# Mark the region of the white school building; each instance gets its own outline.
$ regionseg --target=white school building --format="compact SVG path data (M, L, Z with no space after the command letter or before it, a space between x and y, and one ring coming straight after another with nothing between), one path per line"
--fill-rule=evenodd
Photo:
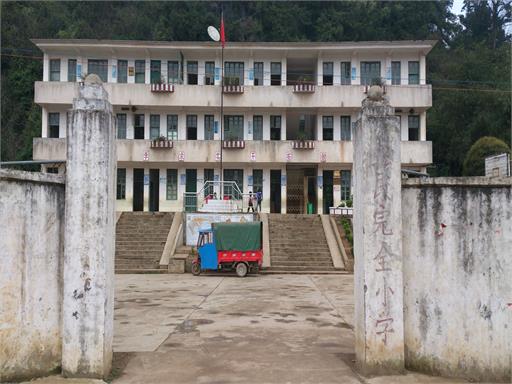
M400 119L402 168L421 171L432 162L432 143L426 140L426 111L432 104L432 87L426 83L426 56L436 41L341 42L337 43L243 42L226 44L222 64L220 44L211 42L171 42L92 40L38 39L33 41L44 54L43 79L35 83L35 102L42 107L42 137L34 139L33 160L65 160L66 118L78 86L85 74L95 73L102 79L117 118L117 211L174 211L195 210L205 193L202 189L205 181L219 181L222 156L223 179L235 181L243 193L263 191L262 211L273 213L328 213L329 208L351 198L351 178L353 153L352 130L368 85L380 78L385 85L385 92ZM65 172L65 166L47 168L48 172ZM223 99L223 124L221 124L221 94ZM183 196L197 196L195 202ZM224 85L220 83L224 65Z

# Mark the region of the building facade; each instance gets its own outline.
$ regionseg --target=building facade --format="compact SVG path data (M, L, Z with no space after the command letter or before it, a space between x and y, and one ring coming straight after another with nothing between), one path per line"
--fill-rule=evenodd
M385 84L385 91L400 120L402 140L402 167L423 172L432 161L432 143L426 140L426 111L432 104L431 86L426 84L426 56L436 42L432 41L361 42L331 43L229 43L224 50L224 82L221 86L221 50L219 44L202 42L161 42L82 40L32 40L44 52L43 81L35 82L35 102L42 107L42 137L34 139L33 159L38 160L65 160L66 113L71 107L75 91L85 74L95 73L102 79L117 117L117 211L181 211L186 205L185 193L209 194L201 190L206 180L220 180L221 156L223 179L236 181L243 193L262 191L262 211L279 213L327 213L329 208L351 198L351 179L353 150L352 129L368 85L379 79ZM223 125L220 112L221 94L223 98ZM64 171L53 168L47 171Z

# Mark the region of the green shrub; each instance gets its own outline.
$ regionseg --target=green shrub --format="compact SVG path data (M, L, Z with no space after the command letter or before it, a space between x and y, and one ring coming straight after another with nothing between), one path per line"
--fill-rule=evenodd
M474 143L469 150L465 158L463 165L463 176L485 176L485 158L491 156L503 153L510 153L510 149L505 142L495 137L486 136L481 138Z
M350 222L349 219L342 217L341 220L341 224L344 230L346 239L350 244L352 248L353 246L353 240L352 227Z

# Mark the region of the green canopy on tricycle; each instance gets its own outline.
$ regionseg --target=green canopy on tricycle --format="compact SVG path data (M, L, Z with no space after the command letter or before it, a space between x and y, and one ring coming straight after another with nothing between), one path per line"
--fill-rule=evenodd
M212 223L212 228L214 235L216 249L219 251L241 251L260 250L262 247L262 223L258 221L259 222L233 223Z

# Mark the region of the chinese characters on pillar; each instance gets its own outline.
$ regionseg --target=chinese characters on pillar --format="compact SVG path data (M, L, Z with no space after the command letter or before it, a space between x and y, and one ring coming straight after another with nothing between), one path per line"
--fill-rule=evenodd
M375 271L379 277L379 287L375 293L379 301L379 306L377 312L377 317L375 321L376 333L381 339L385 346L388 340L389 334L394 333L393 324L394 319L390 309L390 298L395 292L386 278L386 274L392 271L392 269L390 261L397 257L392 251L391 240L390 236L394 235L391 225L391 211L393 199L390 193L389 176L391 172L391 161L385 159L384 162L374 165L376 169L374 197L373 232L379 250L374 258L374 265Z

